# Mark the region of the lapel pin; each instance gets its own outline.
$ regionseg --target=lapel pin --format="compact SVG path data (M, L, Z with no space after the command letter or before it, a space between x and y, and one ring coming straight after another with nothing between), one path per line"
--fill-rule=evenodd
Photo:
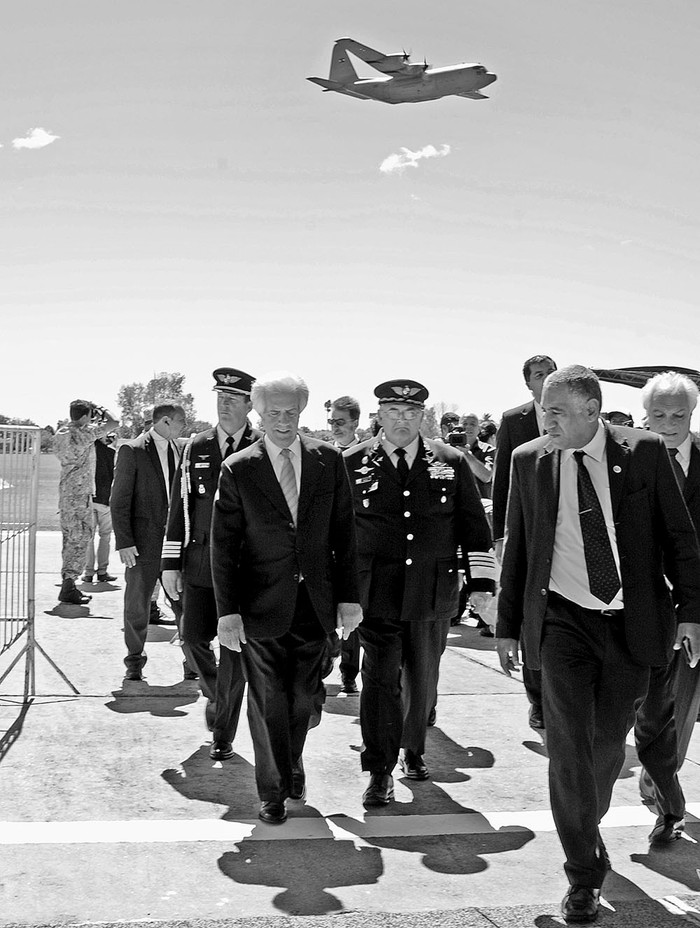
M613 468L613 472L617 474L621 473L622 472L622 468L618 465L614 465Z

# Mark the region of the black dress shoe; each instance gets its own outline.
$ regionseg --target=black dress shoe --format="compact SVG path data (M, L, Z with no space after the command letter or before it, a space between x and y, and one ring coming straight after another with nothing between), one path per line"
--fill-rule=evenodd
M428 727L433 727L436 723L436 709L434 706L430 711L427 722Z
M153 603L150 608L149 617L149 625L159 625L172 626L176 625L175 619L170 619L165 616L157 605Z
M649 835L649 841L652 846L668 845L679 839L684 829L684 820L672 815L659 815L655 825Z
M301 758L293 765L292 772L292 788L290 794L290 799L295 800L303 800L306 796L306 784L304 767L302 758Z
M540 731L544 730L545 726L541 707L531 706L529 710L529 725L533 730Z
M405 777L415 780L425 780L429 778L430 774L422 756L407 750L406 749L398 761Z
M388 804L394 796L394 786L392 776L387 774L371 773L369 786L363 794L362 801L365 806L382 806Z
M132 681L142 681L143 679L142 671L139 669L128 669L125 674L125 679Z
M212 744L209 753L209 755L212 760L219 761L229 759L234 756L234 751L231 742L216 740Z
M287 819L287 814L284 801L262 801L258 815L259 819L268 824L283 824Z
M347 677L343 677L342 680L341 692L347 695L358 695L359 691L356 683L354 678Z
M561 903L561 911L566 921L570 923L585 923L595 921L598 914L599 905L600 889L572 884Z
M62 583L61 589L58 596L58 600L60 603L76 605L85 605L90 602L91 596L83 594L78 590L73 579L65 578Z
M102 583L115 581L118 578L107 573L97 573L97 582Z

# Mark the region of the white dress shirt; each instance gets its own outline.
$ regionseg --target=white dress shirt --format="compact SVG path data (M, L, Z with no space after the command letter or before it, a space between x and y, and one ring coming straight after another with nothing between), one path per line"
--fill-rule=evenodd
M540 437L545 433L544 426L544 411L542 406L537 401L533 401L539 433Z
M688 476L692 444L692 439L690 433L677 449L676 459L680 464L683 471L686 477Z
M170 501L171 488L168 461L168 446L172 447L175 465L177 467L180 456L179 449L175 443L163 437L152 427L149 432L155 442L166 486L168 501Z
M409 471L417 455L419 446L419 435L404 449L406 453L405 458ZM398 447L386 438L383 432L381 443L392 464L397 467L399 459L395 453Z
M224 460L228 455L227 441L229 437L233 438L233 452L237 450L246 427L247 422L231 436L229 436L219 423L216 428L216 433L222 457Z
M264 439L264 444L275 472L278 482L281 482L281 477L284 460L281 456L282 449L276 445L265 434ZM298 433L289 449L291 453L290 458L293 467L296 480L297 493L300 494L301 470L302 466L301 457L301 443Z
M617 570L620 576L620 561L613 518L606 453L606 431L601 421L593 439L581 449L567 449L561 452L559 498L555 537L550 576L550 590L585 608L618 610L623 608L622 587L610 603L604 603L590 592L579 513L577 477L578 465L573 455L575 450L584 450L583 466L587 467L601 506Z

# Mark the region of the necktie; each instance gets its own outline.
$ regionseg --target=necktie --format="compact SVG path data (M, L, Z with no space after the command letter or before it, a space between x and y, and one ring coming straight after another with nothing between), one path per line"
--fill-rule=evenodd
M227 436L225 446L225 457L230 456L234 451L234 441L232 436Z
M289 448L283 448L280 453L283 459L283 464L280 479L280 484L289 508L295 527L297 523L298 503L298 494L295 474L291 459L291 452Z
M171 442L168 442L167 458L168 462L168 496L170 493L174 479L176 470L175 456Z
M601 506L589 473L583 461L586 452L576 450L573 455L578 465L578 489L579 515L583 539L585 557L591 593L607 605L611 602L620 588L620 582Z
M398 460L396 469L403 485L407 483L409 472L409 468L406 459L406 450L403 448L397 448L395 452Z
M681 464L677 457L678 453L678 448L668 449L677 482L682 493L683 493L686 481L686 477Z

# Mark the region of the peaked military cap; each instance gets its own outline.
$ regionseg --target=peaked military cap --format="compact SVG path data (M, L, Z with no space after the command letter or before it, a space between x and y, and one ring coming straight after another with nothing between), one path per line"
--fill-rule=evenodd
M222 367L213 371L212 375L215 380L215 385L212 389L215 391L249 396L255 379L253 376L243 371L227 367Z
M375 388L374 394L378 399L380 404L400 402L422 408L429 395L429 391L425 386L414 380L397 379L384 382Z

